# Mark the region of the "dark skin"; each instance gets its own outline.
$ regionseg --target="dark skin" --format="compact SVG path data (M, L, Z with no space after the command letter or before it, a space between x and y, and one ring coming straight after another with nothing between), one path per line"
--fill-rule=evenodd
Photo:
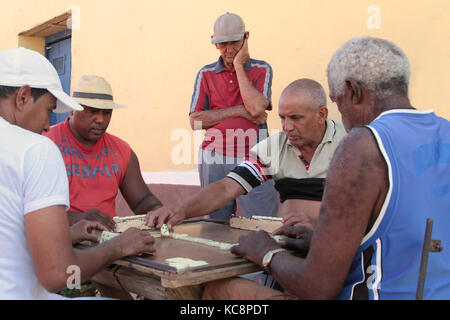
M145 214L149 211L154 210L162 206L158 198L151 193L143 179L137 157L133 150L131 150L129 164L124 176L123 180L119 188L124 198L132 211L136 214ZM112 109L99 109L93 108L83 105L85 110L72 112L69 122L70 129L77 140L86 147L92 148L103 135L106 131L112 116ZM82 213L68 212L69 221L71 225L76 222L82 220L98 221L104 225L110 230L114 230L115 223L108 214L102 212L96 208L91 209Z
M28 246L33 262L34 270L39 281L48 291L53 292L66 287L68 277L67 268L74 265L79 266L81 270L82 282L86 281L104 267L123 257L145 253L155 253L154 239L148 232L144 232L135 228L131 228L119 236L101 245L83 250L73 248L71 244L84 240L96 240L87 233L93 229L105 230L102 226L96 223L81 221L69 228L65 205L53 205L29 213L24 216L25 232ZM15 91L15 93L4 99L0 99L0 115L7 121L24 129L40 134L49 128L49 115L56 106L56 99L48 92L35 101L31 94L30 86L22 86Z
M348 78L344 94L338 97L331 95L331 99L337 103L347 130L352 129L337 149L330 166L318 221L312 237L308 255L305 259L299 258L287 252L281 252L275 255L269 267L271 273L278 282L291 293L302 299L332 299L340 292L354 256L362 240L372 227L378 216L388 191L388 170L384 159L370 130L359 126L370 123L383 111L402 108L413 109L406 96L393 96L380 101L365 87L356 81ZM238 245L232 248L232 253L243 257L261 266L263 256L270 250L280 247L266 232L260 231L241 238ZM294 233L298 238L297 245L305 247L309 231L297 229ZM276 234L292 235L292 230L278 229Z
M91 241L96 243L100 240L98 236L91 232L95 230L105 231L108 229L98 222L85 220L81 220L71 226L70 229L72 244L75 244L84 241Z
M284 235L288 237L280 242L283 247L290 250L303 257L307 255L311 241L313 230L309 228L302 225L290 226L292 225L284 225L272 233L275 235Z

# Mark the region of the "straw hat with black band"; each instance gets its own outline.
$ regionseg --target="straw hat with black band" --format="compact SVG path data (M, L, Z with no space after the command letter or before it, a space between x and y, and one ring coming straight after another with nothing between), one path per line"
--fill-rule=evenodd
M119 104L114 103L112 89L109 83L102 77L94 75L83 75L78 81L73 89L72 98L78 102L79 104L94 108L101 109L116 109L125 108L125 105Z

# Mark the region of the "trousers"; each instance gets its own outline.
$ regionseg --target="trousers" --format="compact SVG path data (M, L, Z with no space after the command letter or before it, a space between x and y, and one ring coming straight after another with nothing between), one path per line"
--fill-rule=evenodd
M278 214L278 195L275 189L273 180L268 180L261 185L255 188L250 192L237 198L240 210L244 216L249 218L254 215L276 217ZM199 165L198 167L200 180L202 189L209 184L220 180L226 177L228 173L244 160L240 158L229 157L209 150L204 150L200 148L199 155ZM231 216L236 213L237 208L237 204L236 200L232 200L220 209L210 214L208 218L220 220L228 221Z

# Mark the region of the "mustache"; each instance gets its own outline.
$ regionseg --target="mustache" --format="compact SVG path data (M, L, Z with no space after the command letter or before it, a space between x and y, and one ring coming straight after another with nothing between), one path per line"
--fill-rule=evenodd
M105 131L106 129L106 127L102 127L94 126L96 127L91 127L90 130L98 130Z

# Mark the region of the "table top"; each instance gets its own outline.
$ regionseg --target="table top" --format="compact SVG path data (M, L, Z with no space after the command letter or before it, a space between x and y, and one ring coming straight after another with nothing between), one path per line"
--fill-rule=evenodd
M120 259L114 262L119 265L129 267L145 274L160 277L163 287L175 288L182 286L199 284L209 281L260 271L258 266L242 258L231 254L229 250L225 250L199 243L191 242L179 239L163 238L155 238L156 251L153 255L147 254ZM240 236L248 234L251 231L232 228L226 224L213 222L205 220L198 220L196 221L188 221L182 224L174 226L173 232L178 233L183 233L195 237L233 244L238 242ZM165 259L179 257L205 261L209 264L195 267L186 268L179 270L165 263Z

